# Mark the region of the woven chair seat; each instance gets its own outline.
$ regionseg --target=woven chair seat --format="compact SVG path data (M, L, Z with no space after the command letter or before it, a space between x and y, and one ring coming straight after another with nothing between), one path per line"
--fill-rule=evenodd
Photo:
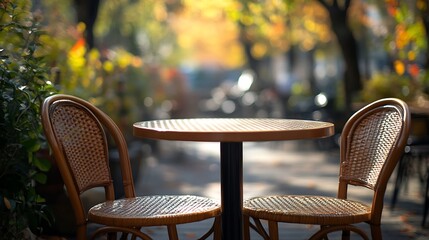
M112 119L98 108L89 102L73 96L61 94L57 94L46 98L41 109L42 121L46 137L53 152L56 163L66 186L68 195L75 214L76 226L76 239L83 240L88 239L98 239L103 236L113 240L117 233L121 233L121 239L128 239L127 235L131 235L132 239L138 238L146 240L153 238L141 231L141 227L152 226L165 226L170 240L178 240L177 225L210 219L214 219L212 227L199 239L206 239L211 235L217 240L221 238L221 206L215 201L205 197L185 195L178 196L162 195L136 197L132 171L128 150L127 142L120 129ZM124 199L115 199L115 187L110 169L109 149L112 145L116 147L119 155L119 162L122 179L118 181L124 192ZM87 213L81 197L82 193L94 188L104 188L105 201L92 207ZM96 223L101 225L89 233L87 223Z
M321 228L308 239L315 240L327 239L328 235L337 231L342 231L342 239L350 239L351 234L356 234L365 239L369 239L368 234L357 223L366 223L370 225L371 237L375 240L382 240L381 222L386 186L394 168L402 154L409 135L410 127L410 113L407 104L400 99L392 98L385 98L373 102L365 106L351 116L343 127L340 140L340 159L338 181L338 189L336 197L305 195L285 195L256 197L243 202L243 212L244 238L248 240L250 236L250 229L256 230L264 239L279 240L278 222L288 223L317 225ZM367 205L358 201L352 201L348 193L349 186L366 189L372 195L371 203ZM261 220L268 220L268 232L262 224Z
M371 207L360 202L341 199L330 197L316 196L280 195L276 196L257 197L245 201L243 212L246 214L257 218L281 222L285 222L305 224L319 224L323 225L346 224L350 224L362 222L370 220L371 214Z
M204 197L185 195L160 195L158 196L147 196L132 198L120 199L111 201L107 201L94 206L89 211L88 217L90 221L96 222L101 224L125 227L134 226L132 227L151 226L186 223L200 221L220 214L220 205L215 201Z

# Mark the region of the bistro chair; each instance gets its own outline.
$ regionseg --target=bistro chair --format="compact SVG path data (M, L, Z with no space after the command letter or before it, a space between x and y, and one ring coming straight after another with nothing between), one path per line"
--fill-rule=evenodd
M401 190L407 193L408 189L408 181L413 177L417 177L421 185L421 190L424 197L423 210L423 215L421 223L421 226L424 227L426 223L428 210L429 210L429 146L429 119L427 114L415 112L411 109L411 128L409 137L402 157L398 163L395 183L391 200L391 210L394 210Z
M173 240L178 239L176 225L214 218L213 227L200 239L205 239L212 234L214 239L220 239L220 219L221 209L218 203L205 197L184 195L172 195L146 196L136 197L126 142L120 130L110 117L88 102L76 97L62 94L58 94L47 98L44 102L42 108L42 122L46 136L65 184L75 214L77 227L76 239L87 239L89 222L102 225L91 234L90 239L107 234L109 238L115 239L118 232L126 239L128 234L134 238L151 239L148 234L141 232L141 227L150 226L167 226L169 239ZM112 137L119 152L122 179L125 195L124 199L115 199L114 187L109 167L107 136L106 131ZM94 206L85 212L81 194L88 190L97 187L104 187L106 201Z
M353 115L346 123L342 132L340 147L340 160L339 183L337 197L333 197L309 195L285 195L257 197L249 199L244 202L244 235L246 240L250 238L250 228L254 229L266 239L278 240L278 222L314 225L320 225L320 230L313 234L310 239L323 239L333 232L342 231L342 239L349 239L351 232L355 232L364 239L369 239L364 230L355 224L365 222L370 225L372 239L382 239L381 226L380 226L383 207L383 200L388 180L403 152L409 134L410 124L410 114L407 104L398 99L389 98L376 101L364 107ZM373 192L371 205L348 198L348 185L368 188ZM264 229L260 220L268 221L268 234ZM250 222L250 218L254 220L255 224Z

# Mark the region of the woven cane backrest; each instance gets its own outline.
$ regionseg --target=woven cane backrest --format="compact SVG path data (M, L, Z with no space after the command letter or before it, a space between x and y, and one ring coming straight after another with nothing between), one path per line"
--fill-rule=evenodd
M111 179L108 161L108 151L106 137L101 125L95 116L85 107L75 102L65 100L55 102L50 109L50 116L54 132L57 140L64 154L64 163L69 167L79 192L82 192L90 188L98 186L104 186L111 183Z
M408 133L408 126L409 116L407 116L407 122L403 121L408 113L408 109L404 110L402 105L395 105L395 102L387 102L382 104L371 105L365 108L350 118L344 129L342 138L341 147L342 155L340 171L340 180L354 185L363 186L374 190L379 182L380 177L388 178L397 162L404 146L404 132Z
M84 191L94 187L104 187L106 200L111 200L115 199L113 183L109 169L108 146L106 136L109 136L115 148L119 153L119 160L122 179L122 184L125 197L135 197L135 192L131 167L129 159L127 143L120 129L111 118L95 106L89 102L74 96L62 94L56 94L45 99L41 110L42 122L45 134L54 156L72 202L76 204L75 210L81 208L82 204L80 198L80 194Z

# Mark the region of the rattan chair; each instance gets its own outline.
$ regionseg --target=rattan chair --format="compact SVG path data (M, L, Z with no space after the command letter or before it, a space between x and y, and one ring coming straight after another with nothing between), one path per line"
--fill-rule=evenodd
M320 230L313 234L310 239L321 239L336 231L343 231L342 239L348 239L351 232L355 232L363 238L368 239L367 233L355 223L367 222L370 226L372 239L382 239L381 226L380 226L383 207L383 200L387 183L398 161L402 154L409 134L410 124L410 114L407 105L399 99L389 98L376 101L364 107L353 115L346 123L342 132L340 147L340 162L339 183L337 197L302 195L286 195L257 197L246 200L243 205L245 239L249 239L250 228L254 229L266 239L279 240L278 223L280 222L315 225L321 225ZM368 188L373 192L371 205L354 200L348 199L348 185ZM263 227L261 220L268 220L268 234ZM251 217L256 224L250 222Z
M42 121L46 137L51 148L65 184L75 214L77 227L76 239L86 239L90 234L92 239L106 233L110 238L116 238L117 232L143 239L151 239L148 234L141 232L141 227L150 226L167 226L169 239L178 239L176 225L214 218L213 226L201 239L207 238L213 233L213 239L220 239L220 220L221 208L217 202L207 198L198 196L182 195L164 196L166 195L136 197L127 146L123 136L116 124L103 112L88 102L73 96L59 94L47 98L42 107ZM115 200L113 183L109 168L107 135L113 138L120 155L120 162L125 198ZM89 212L85 212L81 197L81 193L96 187L104 187L106 201L90 208ZM88 223L96 223L102 225L91 234L88 233Z
M402 190L406 195L408 192L408 182L412 177L416 177L419 181L421 185L422 195L424 196L423 211L423 215L421 225L423 227L425 226L429 209L429 161L428 163L429 155L429 118L425 113L413 112L411 108L411 120L412 118L410 136L408 139L402 158L399 160L396 174L396 178L391 199L391 210L394 210L399 197Z

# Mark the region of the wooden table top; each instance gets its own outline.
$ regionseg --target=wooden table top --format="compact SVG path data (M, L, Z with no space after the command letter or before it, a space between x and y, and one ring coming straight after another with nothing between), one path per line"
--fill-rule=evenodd
M167 140L192 141L219 142L265 141L288 140L293 140L313 138L321 138L330 136L334 134L334 124L326 122L291 119L246 118L191 118L189 119L174 119L158 120L138 122L133 125L134 136L144 138Z

